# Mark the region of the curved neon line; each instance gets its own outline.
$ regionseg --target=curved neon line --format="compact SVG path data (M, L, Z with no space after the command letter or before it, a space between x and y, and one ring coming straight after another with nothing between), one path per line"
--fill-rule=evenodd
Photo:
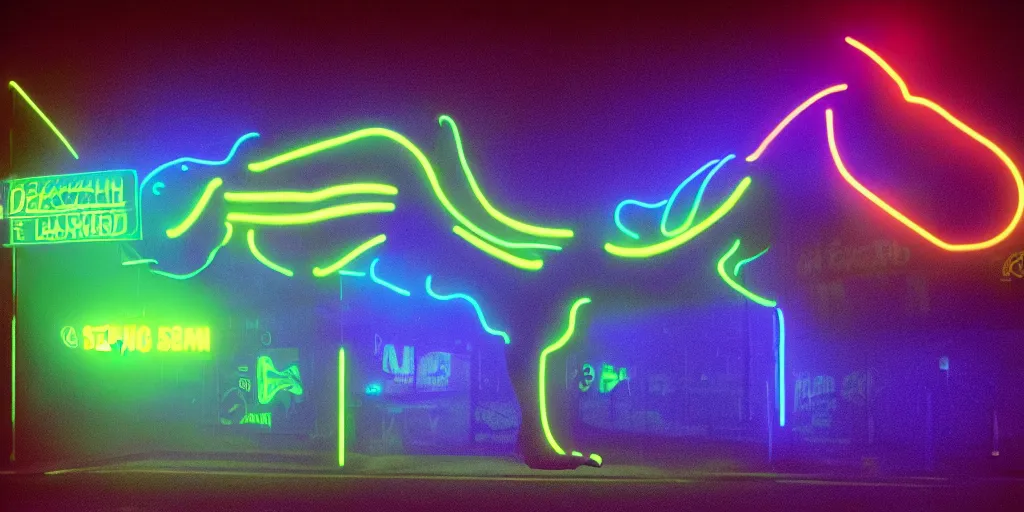
M561 348L567 343L574 333L577 313L578 309L583 305L591 302L590 298L583 297L576 300L571 306L569 316L567 328L561 337L542 351L539 360L538 382L539 388L539 407L542 429L549 446L559 455L565 455L565 451L557 443L550 428L547 410L546 383L546 369L548 356Z
M251 138L259 137L259 134L255 132L250 132L237 139L228 154L223 160L217 161L193 158L191 157L182 157L159 166L145 176L141 182L139 188L143 190L147 182L152 178L164 170L170 167L188 162L205 165L215 166L224 165L231 161L241 143Z
M962 132L984 146L999 158L1009 171L1015 183L1017 194L1017 207L1008 225L996 236L980 242L960 244L954 244L942 240L914 222L871 192L854 178L843 165L834 141L833 115L831 110L826 110L826 123L831 154L836 167L850 185L891 216L933 244L948 251L973 251L991 247L1003 241L1015 230L1024 214L1024 181L1017 167L1001 148L932 101L911 94L906 84L896 71L876 53L861 43L847 36L846 42L861 51L881 67L898 86L905 101L928 108L939 115Z
M779 350L778 359L779 377L778 396L779 422L780 426L785 426L786 416L786 385L785 378L786 374L785 367L785 325L784 316L781 308L776 307L775 310L777 314L779 329Z
M142 264L158 264L157 260L153 259L137 259L135 260L131 260L122 262L122 266L132 266Z
M166 187L165 183L161 182L156 182L152 187L152 193L157 196L161 195L161 194L160 190L164 189Z
M223 184L223 180L218 177L211 180L206 186L202 194L193 208L183 221L176 226L166 230L167 237L173 239L181 236L196 222L218 188Z
M727 162L736 156L731 154L725 157L708 172L701 184L696 194L685 222L680 226L673 230L666 230L668 214L677 196L674 194L666 207L662 218L662 222L661 226L663 234L667 237L672 237L684 231L690 227L696 215L700 202L707 187L713 177ZM681 191L681 188L676 189Z
M713 159L705 164L695 171L679 184L669 197L665 210L663 210L660 226L663 235L668 236L667 222L671 207L674 203L677 197L686 186L700 175L707 169L720 161L717 159Z
M372 127L359 130L292 150L262 161L249 164L248 169L252 172L263 172L278 165L368 137L382 137L397 143L413 155L423 170L434 193L443 206L457 221L476 234L494 244L513 249L561 250L560 246L548 244L510 242L499 238L479 227L463 215L446 196L440 184L435 171L423 152L408 139L401 134L385 128Z
M501 337L505 344L510 344L510 340L509 336L506 332L494 329L488 325L485 318L480 305L473 297L463 293L454 293L446 295L437 294L432 288L431 284L432 280L432 275L427 275L425 283L426 292L435 299L442 301L447 301L455 299L461 299L470 303L474 309L483 330L489 334Z
M767 148L770 143L780 134L782 130L800 114L815 103L826 96L839 92L847 90L848 84L838 84L825 89L813 95L798 106L785 117L767 136L753 153L746 157L746 162L753 162L758 159Z
M768 252L769 248L770 247L766 247L765 249L751 257L742 260L736 263L733 270L733 275L738 277L740 271L743 266L759 258Z
M725 263L738 249L741 241L737 239L729 250L718 260L717 269L720 276L728 285L741 294L752 301L762 306L769 307L774 307L777 305L776 301L770 300L755 294L738 283L729 276L725 269Z
M639 234L627 228L621 221L621 210L626 206L637 206L648 209L655 209L660 208L667 204L667 200L663 200L656 203L648 203L632 199L625 199L618 204L614 211L614 221L618 229L624 234L634 239L639 240L640 236Z
M284 202L307 203L317 202L334 197L345 195L366 194L397 195L398 189L392 185L372 183L355 183L332 186L311 192L288 191L268 192L226 192L224 196L226 201L231 202L264 203L279 203Z
M375 258L371 263L369 273L372 281L393 291L399 294L407 297L411 295L411 292L405 289L395 285L378 277L375 272L376 266L379 262L379 258Z
M23 99L36 113L59 139L77 161L79 156L69 142L53 123L42 111L20 86L20 85L11 80L8 85L17 92Z
M290 277L294 276L294 272L273 262L259 251L255 243L255 232L251 228L247 233L247 242L251 253L257 260L269 268L286 276Z
M380 234L364 242L340 258L340 259L324 268L314 267L313 271L314 277L324 277L338 271L343 271L343 267L367 251L385 242L387 238L385 234Z
M459 131L453 119L447 115L441 115L438 121L440 125L448 123L452 131L461 167L476 198L483 208L496 220L517 231L539 237L556 238L571 238L575 235L571 229L542 227L525 223L507 216L492 205L480 188L469 166L465 156Z
M281 226L310 224L336 218L373 213L387 213L395 210L395 203L387 202L364 202L339 205L303 213L289 214L254 214L238 212L229 212L226 220L249 224Z
M453 226L453 232L480 250L494 257L511 265L524 270L537 271L543 267L543 260L531 260L519 257L492 245L481 239L459 226Z
M158 270L149 269L152 273L166 277L179 280L185 280L194 277L207 268L213 261L218 251L228 243L233 233L233 227L231 223L225 221L225 225L227 229L226 235L219 245L212 250L204 264L199 269L187 274L174 274Z
M702 221L675 237L656 244L638 247L624 247L610 243L604 244L604 249L615 256L627 258L645 258L664 253L682 245L702 233L728 213L734 207L750 185L752 179L748 176L741 181L730 195L718 208Z

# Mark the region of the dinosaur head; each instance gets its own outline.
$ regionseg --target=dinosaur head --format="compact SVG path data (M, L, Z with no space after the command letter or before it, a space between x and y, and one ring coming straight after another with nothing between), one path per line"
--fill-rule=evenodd
M144 176L140 182L140 198L143 215L143 239L138 251L145 260L158 260L162 269L170 267L173 271L188 270L195 265L190 262L181 261L179 265L169 260L180 257L182 240L188 242L189 252L207 253L225 240L225 225L222 219L215 218L208 213L215 200L223 191L222 168L231 162L246 141L258 137L257 133L248 133L238 138L223 159L206 159L190 157L183 157L161 164ZM196 242L203 247L192 247L192 234L198 231L204 232ZM194 229L201 224L205 229Z

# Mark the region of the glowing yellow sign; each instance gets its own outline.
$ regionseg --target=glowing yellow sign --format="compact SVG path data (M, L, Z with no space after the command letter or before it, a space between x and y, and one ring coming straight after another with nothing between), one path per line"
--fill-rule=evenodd
M187 327L179 326L164 326L152 327L144 325L109 325L87 325L81 328L80 336L74 327L66 326L61 330L61 338L65 346L73 349L80 348L86 351L131 353L174 352L211 353L210 330L208 326Z
M90 241L141 240L140 211L138 206L137 177L135 170L111 170L106 171L25 178L10 180L7 198L7 214L10 224L10 244L15 245L49 244Z

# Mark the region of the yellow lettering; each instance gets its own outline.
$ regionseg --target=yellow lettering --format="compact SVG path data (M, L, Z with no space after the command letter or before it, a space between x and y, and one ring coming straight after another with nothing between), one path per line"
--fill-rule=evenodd
M152 336L151 329L147 326L140 326L136 333L137 345L139 352L148 353L152 347Z
M189 327L184 329L184 343L183 350L187 352L192 352L196 351L197 346L196 341L196 328Z
M95 345L95 341L93 335L91 326L84 326L82 330L82 344L83 350L90 350L94 349Z
M171 328L162 326L158 328L158 335L157 350L161 352L165 352L170 350L171 340Z
M210 333L210 328L208 327L197 328L198 333L197 350L199 352L211 352Z
M10 203L8 213L10 215L17 214L24 210L26 205L26 199L24 187L22 185L10 189L9 197Z
M113 326L108 326L107 339L108 337L108 343L113 344L117 343L119 341L123 341L123 332L124 334L123 326L119 325Z
M101 327L94 327L96 330L96 346L95 351L101 351L108 352L111 350L109 344L107 336L109 327L105 325Z
M171 350L175 352L179 352L182 351L182 344L183 330L181 326L175 326L171 328L172 335Z
M110 195L108 202L117 206L123 205L125 201L124 196L124 183L122 178L118 177L108 181L108 188Z
M26 212L31 213L39 209L32 206L33 201L38 201L39 198L38 193L38 182L30 182L24 186L26 197Z
M127 325L123 327L123 334L121 352L123 354L127 351L135 352L136 340L136 325Z

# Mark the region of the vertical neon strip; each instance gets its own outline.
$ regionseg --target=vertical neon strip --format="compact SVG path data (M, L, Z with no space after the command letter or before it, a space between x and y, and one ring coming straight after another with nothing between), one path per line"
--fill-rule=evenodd
M783 312L780 308L776 307L775 310L777 314L779 334L778 358L777 362L778 370L778 395L779 425L784 427L786 419L786 388L785 351L785 324Z
M571 306L566 330L560 338L544 349L540 355L538 374L539 398L539 409L542 428L547 442L558 455L565 455L565 451L558 444L551 431L547 411L546 382L546 375L547 359L549 355L563 347L571 338L574 333L577 311L583 305L591 302L590 298L583 297L576 300Z
M344 347L340 347L338 359L338 419L338 463L339 467L343 467L345 463L345 366L345 354Z

